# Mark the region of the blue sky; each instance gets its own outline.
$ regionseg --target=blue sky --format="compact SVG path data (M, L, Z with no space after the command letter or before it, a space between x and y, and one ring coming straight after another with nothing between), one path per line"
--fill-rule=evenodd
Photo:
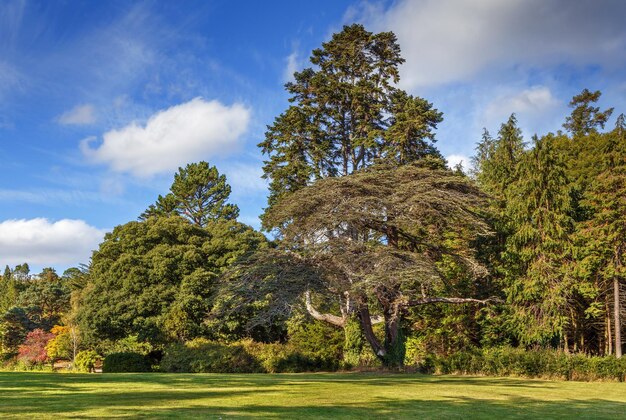
M265 204L266 186L260 178L263 158L256 147L269 123L288 105L283 85L293 71L305 67L309 53L343 25L359 21L372 31L394 30L407 61L401 70L401 86L413 94L425 97L445 114L438 133L438 148L453 162L469 158L484 126L494 132L510 113L516 112L526 137L559 129L568 112L567 101L584 87L603 90L602 106L616 106L616 114L626 110L626 24L626 3L618 1L498 0L314 1L74 1L1 0L0 11L0 264L14 265L26 261L37 270L47 265L62 269L87 261L107 229L134 219L169 186L177 166L205 159L226 174L233 188L232 200L241 208L241 220L258 228L258 216Z

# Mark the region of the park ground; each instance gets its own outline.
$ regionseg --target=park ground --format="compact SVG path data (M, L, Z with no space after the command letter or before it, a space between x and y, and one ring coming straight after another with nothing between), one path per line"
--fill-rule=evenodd
M626 418L626 383L604 382L585 383L503 378L393 374L257 374L77 374L0 372L0 418L127 417L190 418L222 418L251 417L274 418L352 418L357 419L382 418Z

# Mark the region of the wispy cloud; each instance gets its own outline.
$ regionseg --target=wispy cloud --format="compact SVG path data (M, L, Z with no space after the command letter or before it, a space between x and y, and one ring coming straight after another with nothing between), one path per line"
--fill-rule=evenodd
M60 115L57 119L58 123L62 125L87 125L92 124L96 122L96 118L95 107L90 104L85 104L83 105L79 105L64 113Z
M232 187L233 192L233 196L238 197L254 194L264 193L267 191L268 185L267 181L262 178L263 173L262 168L262 162L243 163L239 162L230 164L226 163L223 166L223 172L226 174L228 182Z
M104 194L101 192L59 189L33 189L27 190L5 189L0 189L0 202L7 202L11 203L18 202L49 206L74 205L79 206L88 203L120 203L121 199L108 194Z

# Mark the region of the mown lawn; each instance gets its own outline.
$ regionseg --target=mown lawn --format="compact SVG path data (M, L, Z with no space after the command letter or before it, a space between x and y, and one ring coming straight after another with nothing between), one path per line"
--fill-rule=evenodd
M459 418L626 418L626 383L602 383L558 382L510 378L361 374L283 374L277 375L185 374L74 374L0 372L0 418L67 417L100 417L111 416L181 418L197 417L202 418L259 417L268 418Z

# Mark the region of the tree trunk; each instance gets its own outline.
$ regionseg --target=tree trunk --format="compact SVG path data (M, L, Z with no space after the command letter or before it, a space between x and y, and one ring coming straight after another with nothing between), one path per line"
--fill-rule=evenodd
M610 307L607 302L606 309L606 338L609 349L608 354L609 356L613 354L613 333L611 330L611 322Z
M363 304L359 306L359 317L362 329L366 339L372 348L375 355L384 363L385 358L386 354L386 350L375 335L373 331L370 313L367 305Z
M617 277L614 277L613 283L614 305L614 318L615 340L615 354L617 358L621 358L622 354L621 328L620 315L620 301L619 282Z
M404 366L404 361L406 349L405 344L406 339L404 335L400 324L400 320L398 318L389 320L385 325L386 329L385 345L386 353L385 361L384 362L386 367L391 368L400 368Z

